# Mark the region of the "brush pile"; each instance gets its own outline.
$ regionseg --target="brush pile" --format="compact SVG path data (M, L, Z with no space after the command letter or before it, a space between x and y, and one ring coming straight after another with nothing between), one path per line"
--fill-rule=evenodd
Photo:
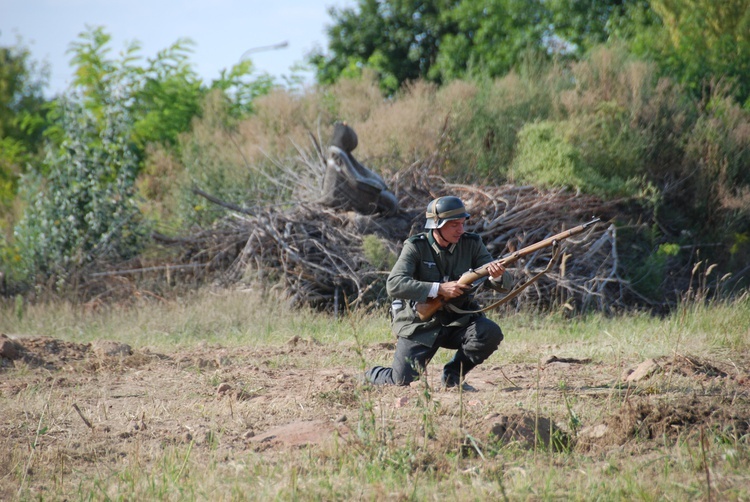
M615 229L607 222L617 213L614 204L594 197L562 190L544 191L528 186L507 185L492 187L480 187L450 184L438 176L425 175L423 165L402 170L388 181L399 200L400 210L396 216L368 215L327 207L313 200L285 206L275 205L247 210L226 204L229 214L212 228L180 240L162 241L183 250L179 266L194 266L219 276L226 284L253 283L279 291L294 304L328 311L357 307L375 308L386 304L385 279L405 239L423 228L425 207L431 199L444 195L456 195L462 198L472 216L466 229L480 234L493 256L500 257L597 217L602 220L585 232L562 242L558 260L547 274L511 302L509 307L563 308L573 310L610 310L627 304L631 292L627 283L618 276L618 257ZM510 269L518 285L544 269L552 255L551 249L547 248L516 262ZM479 294L480 302L498 299L490 292Z

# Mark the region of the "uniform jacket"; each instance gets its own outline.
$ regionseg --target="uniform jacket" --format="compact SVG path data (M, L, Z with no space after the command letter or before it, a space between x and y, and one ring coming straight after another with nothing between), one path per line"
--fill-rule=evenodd
M483 314L458 314L442 309L428 321L421 321L414 308L415 303L426 302L433 282L448 282L456 280L464 273L494 260L477 234L464 233L458 243L446 248L440 248L432 236L432 232L428 231L414 236L405 241L402 251L387 280L387 292L394 300L392 331L398 336L409 338L423 345L432 346L442 326L465 327L475 318ZM512 287L513 278L507 271L500 281L487 280L484 284L498 291L509 291ZM468 300L465 305L457 305L463 309L475 309L479 306Z

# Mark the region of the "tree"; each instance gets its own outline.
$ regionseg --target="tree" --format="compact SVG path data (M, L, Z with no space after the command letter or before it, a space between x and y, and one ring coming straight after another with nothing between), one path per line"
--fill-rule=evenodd
M634 16L638 16L639 11L649 8L649 0L550 0L544 3L550 14L550 19L554 35L567 49L581 56L598 44L605 43L614 35L618 34L623 27L632 23Z
M202 101L211 89L222 90L229 105L232 116L239 117L252 112L252 102L256 97L268 93L275 84L272 78L266 74L253 78L252 61L245 60L222 72L219 78L207 85L202 82L189 58L193 43L190 39L180 39L142 64L139 43L133 42L126 46L119 60L109 57L111 37L102 27L88 27L70 47L75 74L72 87L83 94L85 106L96 114L100 113L111 89L117 89L122 95L133 119L132 139L141 150L147 143L157 143L175 146L177 137L181 133L189 130L193 119L201 113Z
M276 85L275 80L269 74L262 74L251 79L254 70L251 59L244 59L229 69L222 70L218 79L212 81L210 89L221 91L228 105L228 111L230 116L237 119L251 115L255 110L253 102L256 98L268 94ZM294 77L289 81L293 83Z
M736 99L750 108L750 0L729 0L718 2L710 0L651 0L650 5L659 22L655 24L650 23L634 31L631 40L631 48L636 55L654 59L660 66L663 72L690 88L697 97L701 95L706 85L713 81L723 80L733 86Z
M379 72L382 90L392 93L404 82L426 76L437 58L439 42L446 33L455 32L456 26L442 15L459 4L461 0L359 0L358 8L330 9L329 13L335 22L328 30L330 55L326 56L319 51L312 54L309 59L316 68L318 81L322 83L332 83L340 77L357 75L366 67Z
M43 95L43 90L47 83L48 68L44 65L39 65L32 60L29 50L20 41L13 47L0 47L0 221L4 220L16 195L18 177L22 172L25 165L40 148L46 123L46 100Z
M204 93L200 80L188 59L191 42L186 39L178 40L168 48L161 51L152 59L147 59L145 65L141 64L140 46L139 42L131 42L124 49L120 59L109 58L111 36L101 27L89 27L70 45L71 63L74 68L74 79L71 87L83 96L82 104L98 118L103 113L113 90L123 97L124 103L133 119L133 126L129 137L141 148L150 142L174 144L178 134L189 129L191 120L200 112L200 103Z
M549 34L548 12L542 0L492 0L484 2L475 0L463 0L452 10L444 14L457 28L454 32L446 34L441 41L440 52L435 66L428 75L433 79L447 80L477 75L496 77L504 75L522 60L524 53L547 54L545 42Z
M382 89L391 94L407 81L422 78L438 83L451 79L477 75L493 77L502 76L525 60L531 54L544 57L557 53L582 54L594 44L606 40L610 34L610 25L618 25L630 11L631 5L640 4L646 0L577 1L573 0L359 0L357 8L331 9L330 14L335 23L328 29L329 55L318 51L310 55L310 62L316 67L319 83L331 83L342 77L357 75L366 67L378 71Z

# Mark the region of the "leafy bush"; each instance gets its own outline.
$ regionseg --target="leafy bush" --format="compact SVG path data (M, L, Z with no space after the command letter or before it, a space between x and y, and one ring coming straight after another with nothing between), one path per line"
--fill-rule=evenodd
M643 158L645 147L640 131L630 125L626 110L612 102L601 102L597 108L595 113L576 118L569 129L571 142L579 148L584 162L604 178L615 179L621 182L631 181L631 183L645 175L643 171Z
M640 264L634 264L632 269L628 270L628 275L634 288L645 297L653 300L657 300L663 297L666 292L663 288L665 283L665 276L667 272L669 259L678 256L680 249L680 245L673 243L664 243L659 245L653 253L646 255Z
M465 181L488 179L502 182L508 177L508 169L514 157L518 133L526 122L548 119L553 112L551 98L552 94L543 85L539 86L518 74L512 73L496 81L480 80L473 84L476 89L474 95L463 104L459 102L453 103L454 111L451 131L454 139L450 157L455 167L447 169L449 173L460 177Z
M20 208L16 201L19 177L30 163L38 157L43 143L43 135L46 124L46 100L43 95L43 89L47 86L48 76L48 65L40 65L32 60L30 50L22 44L20 40L12 47L0 47L0 226L1 240L9 238Z
M61 130L66 134L59 149L48 148L44 170L50 174L44 179L30 175L23 180L28 206L24 215L15 230L16 244L20 254L20 275L28 279L41 279L52 276L69 279L93 262L104 260L122 260L137 254L145 228L136 203L134 184L138 163L132 144L128 141L133 123L119 99L113 97L102 110L101 121L78 102L65 99L61 104Z
M371 234L363 236L363 242L362 244L365 257L372 266L379 270L390 270L396 263L397 257L384 243L377 235Z
M711 229L720 230L748 231L750 227L747 222L750 218L750 129L750 113L743 110L720 91L707 102L705 113L696 121L693 131L687 140L685 161L688 166L694 167L696 175L689 178L690 186L694 192L694 211Z
M631 28L633 35L630 41L631 52L639 57L657 62L663 74L684 85L696 98L705 93L705 85L717 77L731 83L736 101L746 107L750 104L750 13L747 0L725 0L721 2L713 2L702 0L654 0L642 3L646 8L648 17L658 17L658 22L639 26L635 21Z
M550 188L564 187L606 197L635 194L638 187L632 180L625 180L612 171L600 172L597 167L588 162L582 148L576 146L568 139L570 122L551 122L547 121L527 125L519 133L518 151L512 165L511 179L518 183L531 184L541 187Z
M220 77L207 86L201 81L195 68L189 59L193 43L190 39L180 39L167 48L158 52L156 57L148 59L144 65L138 64L140 43L135 41L126 46L119 59L109 58L111 36L101 27L93 27L80 34L78 40L71 44L72 61L75 67L74 87L84 95L87 108L97 113L105 106L111 89L117 86L123 94L133 122L131 133L132 139L140 149L151 143L175 144L179 134L189 130L193 119L200 115L201 101L212 90L220 91L232 115L239 118L253 112L253 102L257 97L268 93L274 86L273 78L265 74L252 78L253 67L250 60L241 61L230 69L221 71Z

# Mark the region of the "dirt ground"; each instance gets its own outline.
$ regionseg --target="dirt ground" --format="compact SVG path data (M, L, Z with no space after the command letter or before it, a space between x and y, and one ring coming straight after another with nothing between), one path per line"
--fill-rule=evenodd
M708 361L682 354L630 364L542 355L539 364L482 364L467 377L468 389L444 391L436 386L439 370L427 375L429 393L422 382L403 388L371 388L358 382L360 356L355 346L341 345L335 348L350 365L335 368L322 363L333 348L296 338L281 346L260 348L233 348L206 346L166 354L107 341L81 345L47 337L0 335L0 450L11 453L0 460L0 499L14 498L22 484L36 494L50 490L52 472L60 471L73 484L76 476L90 475L103 463L114 465L132 453L135 443L141 451L159 451L170 445L193 444L196 456L202 449L251 450L270 456L292 449L324 443L335 436L346 439L361 418L363 400L372 400L378 420L389 425L397 438L419 433L419 409L435 409L436 428L459 425L484 445L494 440L531 449L551 441L555 448L571 448L586 455L605 456L612 450L632 450L634 456L671 438L701 434L710 429L736 439L748 436L750 424L750 360ZM363 357L369 360L393 349L388 343L365 347Z

